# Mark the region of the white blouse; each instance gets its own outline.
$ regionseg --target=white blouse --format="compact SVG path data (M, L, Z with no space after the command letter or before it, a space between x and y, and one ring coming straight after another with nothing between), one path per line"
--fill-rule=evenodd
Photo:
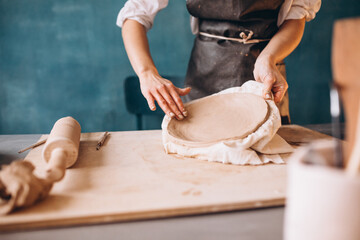
M147 31L152 27L156 14L162 9L168 5L168 0L128 0L120 11L117 18L117 26L122 27L123 23L126 19L130 19L135 20L144 25ZM315 18L316 13L319 11L321 4L321 0L285 0L279 12L277 24L279 27L285 20L292 19L300 19L305 17L306 21L309 21ZM192 17L191 20L191 28L193 33L196 34L198 31L198 23L196 18Z

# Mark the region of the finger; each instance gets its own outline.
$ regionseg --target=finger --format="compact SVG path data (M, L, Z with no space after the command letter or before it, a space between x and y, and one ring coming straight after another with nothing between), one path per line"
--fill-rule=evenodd
M266 75L262 82L263 82L263 98L267 100L271 100L272 99L271 95L271 91L276 80L274 76L271 74L267 74L269 75Z
M179 96L184 96L188 94L191 90L191 87L181 88L179 88L175 87L175 89Z
M156 106L154 100L155 102L155 100L151 93L147 93L149 94L146 94L145 98L147 101L149 107L151 111L155 111L156 110Z
M255 81L260 82L262 82L260 76L259 78L258 72L254 70L253 73Z
M184 119L184 117L182 114L182 113L175 102L174 101L173 97L171 96L169 92L173 85L166 87L161 87L159 91L162 96L166 101L168 106L169 106L173 113L175 113L177 119L180 120Z
M30 190L30 187L28 183L26 182L25 181L22 185L22 192L20 196L19 195L18 203L22 205L24 205L28 202Z
M285 89L287 88L283 86L279 86L274 88L273 87L274 97L274 101L277 103L281 102L285 94L287 89Z
M7 189L7 191L10 195L10 199L8 201L4 201L0 203L0 214L6 214L12 211L17 205L18 200L19 196L20 186L19 184L13 184L11 190Z
M176 104L178 109L182 112L182 113L185 118L188 114L186 110L180 97L179 96L178 92L176 91L176 87L171 87L169 90L171 95L174 100Z
M159 92L155 91L154 90L153 94L152 94L155 99L158 103L160 107L164 112L166 115L172 118L176 115L171 111L171 110L168 105L167 102L162 96Z
M16 201L15 206L22 206L24 204L25 200L23 192L23 185L21 184L19 184L15 190L12 195L13 196L11 197L16 196Z

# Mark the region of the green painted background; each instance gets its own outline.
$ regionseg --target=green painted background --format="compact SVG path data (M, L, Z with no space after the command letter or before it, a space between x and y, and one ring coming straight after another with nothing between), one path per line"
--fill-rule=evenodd
M124 4L123 0L0 0L0 134L45 133L49 131L56 120L61 117L71 115L79 121L84 132L110 130L134 130L136 126L135 117L127 113L124 102L123 80L133 73L125 52L121 36L121 30L115 23L118 12ZM324 0L322 7L316 19L306 25L305 34L300 46L286 59L290 96L291 111L293 123L301 124L322 123L330 122L328 85L331 80L330 55L331 38L333 21L339 18L360 15L360 0ZM172 0L167 8L157 16L154 27L149 33L149 39L154 60L160 72L165 75L184 76L194 37L190 32L189 19L184 0ZM159 120L147 119L146 128L159 128Z

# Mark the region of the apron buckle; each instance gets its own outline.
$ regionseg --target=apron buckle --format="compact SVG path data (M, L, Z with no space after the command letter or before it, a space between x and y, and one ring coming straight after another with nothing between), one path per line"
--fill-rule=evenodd
M253 31L249 30L245 30L249 32L247 35L245 32L242 32L239 34L240 38L244 40L244 44L245 43L252 38L253 34L254 34Z

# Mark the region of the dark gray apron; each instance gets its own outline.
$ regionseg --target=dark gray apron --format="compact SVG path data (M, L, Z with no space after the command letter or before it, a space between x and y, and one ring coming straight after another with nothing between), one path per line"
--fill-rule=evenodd
M186 86L192 87L192 90L187 97L187 100L192 100L210 95L231 87L240 86L246 81L254 79L253 72L255 62L260 53L267 45L268 41L257 43L246 44L234 41L225 40L199 35L197 35L192 51L185 82ZM199 32L202 32L214 35L235 38L239 38L242 32L249 36L251 30L253 33L252 39L271 39L278 30L277 24L278 12L284 0L187 0L187 8L191 15L199 19ZM288 104L286 103L285 110L281 111L283 121L285 123L289 121L288 114Z

